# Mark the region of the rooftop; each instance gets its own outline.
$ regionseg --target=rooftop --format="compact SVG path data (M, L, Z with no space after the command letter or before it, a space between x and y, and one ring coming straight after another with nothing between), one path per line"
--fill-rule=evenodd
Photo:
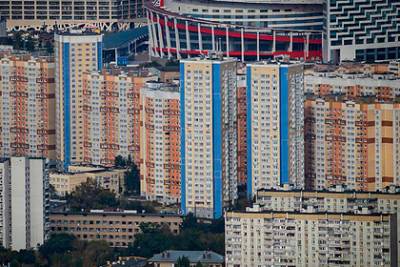
M153 255L153 257L149 259L149 262L171 262L175 263L180 257L187 257L191 263L195 263L199 262L204 263L221 263L221 265L224 261L224 257L223 256L212 251L182 251L172 250L168 250L163 252L162 253Z

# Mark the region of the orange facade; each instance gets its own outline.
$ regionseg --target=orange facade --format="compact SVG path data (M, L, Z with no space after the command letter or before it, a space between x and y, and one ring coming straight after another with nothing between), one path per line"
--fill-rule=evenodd
M180 108L179 93L177 87L168 84L158 83L150 83L141 90L141 111L140 115L141 119L141 143L140 147L141 163L141 194L148 199L155 200L165 203L177 203L180 199Z
M2 157L19 156L55 158L55 79L55 70L54 63L44 59L35 59L28 57L21 58L13 57L5 57L1 59L0 82L1 130L0 153Z
M399 139L397 138L400 134L399 120L400 104L387 104L331 100L309 99L305 103L305 168L307 185L308 189L322 189L334 185L343 184L351 189L371 191L380 190L391 185L399 185L400 172L395 161L399 156Z
M237 168L238 176L238 185L242 185L246 184L247 170L247 157L246 122L246 86L238 86L237 93L237 129L238 143L237 141L238 149L238 170Z

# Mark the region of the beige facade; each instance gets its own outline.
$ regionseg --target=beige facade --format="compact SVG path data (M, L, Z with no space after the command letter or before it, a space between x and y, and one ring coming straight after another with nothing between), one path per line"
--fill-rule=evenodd
M16 56L11 55L2 57L0 61L0 157L18 156L55 158L56 149L55 128L55 65L50 58L33 58L28 55Z
M376 214L363 215L359 214L321 213L262 212L256 209L245 212L227 212L225 218L225 239L226 255L226 267L284 266L397 266L397 245L396 216Z
M102 35L92 34L77 31L55 35L56 89L56 109L57 159L59 163L59 167L65 169L70 165L84 163L84 102L83 79L84 73L90 73L102 69Z
M311 212L323 212L352 213L356 214L363 213L372 213L397 214L397 225L400 225L400 192L397 187L389 192L363 192L347 191L341 190L339 187L331 191L306 191L262 190L257 192L256 199L256 203L264 209L282 212L292 212L296 211ZM400 240L398 240L398 255L400 255ZM397 231L397 237L400 238L400 229L398 226ZM400 257L397 262L400 266Z
M70 172L60 173L54 172L49 174L49 179L50 183L54 188L57 193L61 196L72 193L76 187L90 180L96 181L98 185L105 189L107 189L119 195L124 189L124 181L125 169L98 169L96 170L87 171L81 172Z
M332 95L339 95L347 97L349 99L353 99L358 97L373 96L380 100L390 100L394 99L400 95L400 77L398 74L398 63L394 62L391 64L363 64L355 63L343 64L338 66L332 65L318 65L306 71L304 77L304 90L306 94L310 94L322 97Z
M109 212L105 212L101 210L94 210L88 213L54 213L50 215L50 228L53 233L57 233L66 232L75 235L78 239L85 240L104 240L114 247L126 247L134 241L135 237L140 231L140 225L144 223L149 223L167 226L173 234L178 234L180 229L180 225L182 222L182 218L178 216L151 214L137 214L136 211Z

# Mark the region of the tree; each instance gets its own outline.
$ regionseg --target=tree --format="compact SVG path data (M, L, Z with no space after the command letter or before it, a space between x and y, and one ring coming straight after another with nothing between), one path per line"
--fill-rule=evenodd
M27 38L26 43L25 41L25 46L26 50L31 52L35 50L35 43L34 39L33 39L30 34Z
M24 44L21 32L19 31L14 33L14 49L18 50L23 49L23 44Z
M112 256L112 250L106 241L92 241L88 242L84 251L83 258L83 266L101 266L105 264L107 260L111 258Z
M128 194L139 195L140 193L140 173L136 165L132 161L129 169L125 174L125 193Z
M88 181L80 185L70 194L66 195L67 202L70 208L75 211L95 209L112 208L118 207L118 202L115 193L100 187L95 180L89 179Z
M201 262L197 262L196 266L194 267L203 267L203 264Z
M190 267L190 262L188 258L184 256L183 256L181 258L180 256L177 260L176 265L178 267Z
M53 54L54 50L53 45L51 42L52 41L47 41L45 44L46 52L49 54Z
M50 258L52 255L57 254L62 254L68 251L70 251L74 249L73 244L76 240L75 236L69 234L63 233L59 233L61 234L52 234L50 237L39 249L40 254L45 258Z
M118 168L125 168L127 164L127 163L123 156L119 155L115 158L115 166Z
M10 262L13 257L13 252L9 249L3 248L5 247L0 246L0 264L1 266L5 265L9 262Z

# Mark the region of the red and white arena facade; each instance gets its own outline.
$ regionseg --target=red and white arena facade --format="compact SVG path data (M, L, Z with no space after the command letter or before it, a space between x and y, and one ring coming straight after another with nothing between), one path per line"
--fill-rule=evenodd
M218 51L229 57L236 57L243 61L250 61L266 59L281 55L286 55L293 59L298 59L308 61L317 61L322 60L323 16L322 0L244 0L160 0L155 3L147 1L145 5L149 29L149 43L151 56L158 57L179 59L208 54Z

